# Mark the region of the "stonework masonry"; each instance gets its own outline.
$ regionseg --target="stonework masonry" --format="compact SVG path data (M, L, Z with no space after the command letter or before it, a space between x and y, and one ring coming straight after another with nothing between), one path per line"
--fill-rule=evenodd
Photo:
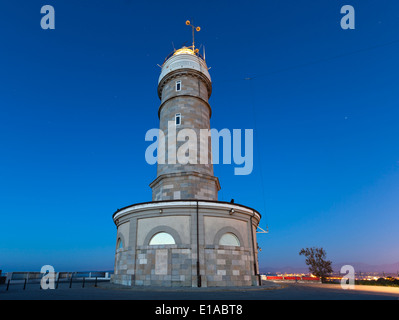
M253 230L256 230L260 217L256 211L240 205L217 202L173 201L165 201L131 206L116 213L114 218L119 226L117 238L125 240L123 248L116 249L115 266L115 273L112 278L115 283L127 285L192 286L198 286L198 275L201 279L201 286L249 286L258 284L256 240L253 236ZM176 240L176 244L166 245L149 245L150 238L160 232L169 232ZM234 233L240 240L240 246L219 245L220 237L227 232ZM229 213L234 208L234 214ZM199 271L196 267L199 262Z
M179 164L181 163L169 163L170 156L168 147L165 148L164 158L167 162L163 164L158 163L157 170L157 179L153 181L150 185L153 190L153 201L163 200L184 199L198 199L217 200L217 194L220 189L219 183L213 172L211 144L211 139L209 136L206 143L199 138L201 129L210 129L211 108L208 102L210 84L208 78L199 75L198 71L183 69L173 71L173 76L167 75L159 82L161 103L159 108L160 128L165 136L165 145L173 147L174 152L187 141L171 141L168 139L170 122L174 123L176 114L181 114L181 124L173 127L177 136L182 129L188 129L192 130L196 133L197 141L197 151L195 163ZM206 149L207 154L206 161L201 160L201 155L199 151ZM180 81L180 90L176 91L176 82ZM184 178L179 174L184 173Z
M185 163L169 161L171 155L186 143L186 138L174 140L171 130L181 137L188 129L193 130L197 137L201 137L201 129L209 130L212 111L209 100L212 90L211 79L204 59L186 47L177 51L164 62L159 79L157 92L161 101L158 111L160 127L166 138L164 153L158 150L158 160L164 158L165 162L158 161L156 178L149 184L152 190L152 201L135 204L118 210L112 216L117 229L115 255L115 271L111 278L112 282L129 286L181 286L185 287L232 286L242 286L259 285L258 258L256 232L261 216L256 210L236 203L218 201L219 181L213 174L211 137L196 140L197 151L207 150L206 157L198 152L191 157L197 160ZM177 114L180 121L176 122Z
M150 185L153 189L153 201L167 200L194 199L216 200L215 196L220 188L218 179L216 177L202 174L195 172L190 172L189 174L182 172L181 173L169 174L164 174L157 179Z

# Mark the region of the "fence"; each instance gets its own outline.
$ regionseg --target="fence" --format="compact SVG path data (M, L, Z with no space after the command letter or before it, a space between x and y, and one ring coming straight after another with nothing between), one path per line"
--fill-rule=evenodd
M55 290L56 288L57 290L60 283L67 283L71 289L73 284L80 283L83 289L87 283L94 283L95 287L99 281L110 281L110 272L101 272L95 271L93 272L58 272L54 273ZM41 281L44 275L49 275L39 272L8 272L5 278L6 288L8 292L10 284L23 284L23 290L25 290L28 285L40 285L40 289L42 289L41 285Z

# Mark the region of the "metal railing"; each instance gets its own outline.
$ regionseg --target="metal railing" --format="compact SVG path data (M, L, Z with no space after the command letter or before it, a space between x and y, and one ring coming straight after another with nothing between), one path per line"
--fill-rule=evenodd
M97 287L98 282L110 281L111 272L91 271L86 272L54 272L54 289L58 289L60 283L68 284L69 288L72 288L73 283L80 283L82 288L84 288L86 284L90 283ZM45 274L40 272L8 272L5 277L6 291L10 290L9 289L10 285L23 284L23 290L26 290L27 286L35 285L39 285L42 290L42 279Z

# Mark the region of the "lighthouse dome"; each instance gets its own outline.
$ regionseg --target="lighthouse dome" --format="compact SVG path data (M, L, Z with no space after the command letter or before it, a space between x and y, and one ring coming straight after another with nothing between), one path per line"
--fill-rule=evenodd
M182 69L189 69L198 71L205 75L210 82L212 80L208 71L208 68L204 59L198 52L194 52L191 48L183 47L177 50L173 53L167 57L162 67L161 73L158 80L158 84L168 75L173 72Z

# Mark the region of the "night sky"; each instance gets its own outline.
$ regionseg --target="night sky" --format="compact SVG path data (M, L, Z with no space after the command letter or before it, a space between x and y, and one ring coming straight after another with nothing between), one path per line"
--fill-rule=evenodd
M16 0L2 2L0 7L0 269L7 271L39 271L42 265L52 264L56 271L91 270L113 270L116 230L111 215L119 208L139 202L152 201L149 184L156 178L156 165L147 165L144 155L150 143L144 139L146 132L159 126L157 84L160 69L158 65L176 48L191 44L191 28L184 25L187 18L202 29L196 36L196 46L206 49L206 59L213 82L211 127L217 129L254 129L254 166L251 175L234 176L235 163L214 165L214 169L221 185L219 200L236 202L257 209L262 215L260 226L271 232L258 235L260 267L305 266L304 259L298 252L305 247L323 247L333 263L358 262L372 264L395 263L399 261L399 1L278 0L270 1L139 1ZM355 30L342 30L340 8L347 3L355 8ZM42 5L55 6L55 30L43 30L40 25Z

